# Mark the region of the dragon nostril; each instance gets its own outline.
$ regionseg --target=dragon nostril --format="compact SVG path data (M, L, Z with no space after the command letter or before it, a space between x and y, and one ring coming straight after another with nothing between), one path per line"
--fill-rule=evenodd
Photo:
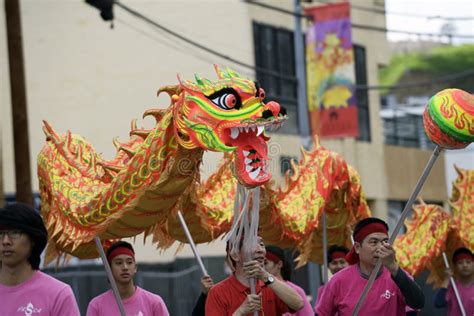
M273 115L273 114L271 110L265 110L262 114L262 118L267 119L274 116Z

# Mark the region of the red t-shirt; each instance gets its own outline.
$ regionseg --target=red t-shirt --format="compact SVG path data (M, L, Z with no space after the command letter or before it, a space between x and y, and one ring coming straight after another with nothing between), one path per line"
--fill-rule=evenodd
M205 316L231 316L240 306L244 301L250 292L250 289L238 281L234 274L210 288L206 302L205 311ZM262 311L259 312L259 316L279 316L289 311L287 305L268 287L264 286L263 282L259 281L257 283L256 290L257 294L262 293Z

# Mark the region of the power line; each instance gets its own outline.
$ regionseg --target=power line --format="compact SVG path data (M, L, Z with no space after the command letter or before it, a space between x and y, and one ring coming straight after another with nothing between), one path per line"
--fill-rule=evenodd
M356 28L375 31L384 32L396 33L412 35L423 36L447 37L458 38L474 38L474 35L454 34L447 35L438 33L432 33L416 32L401 30L388 29L383 27L379 27L367 25L364 25L353 23L352 24L353 27Z
M454 38L467 38L465 39L473 38L474 40L474 35L463 35L465 34L455 35L457 34L448 35L437 33L431 33L415 32L402 30L388 29L383 27L379 27L367 25L352 23L353 28L368 30L386 33L396 33L412 35L423 36L447 37ZM243 0L243 2L254 5L262 7L285 14L307 19L312 20L313 18L312 16L288 10L267 4L258 2L254 0ZM318 2L327 4L329 2L320 1L316 1ZM353 4L350 5L355 8Z
M361 90L393 90L406 89L425 86L430 86L436 84L448 82L465 78L469 77L474 75L474 67L465 71L453 74L450 74L433 79L414 82L408 83L403 83L390 86L388 85L375 85L371 86L367 85L356 85L356 89Z
M151 24L169 34L189 44L214 55L249 69L254 70L280 78L290 80L295 83L297 78L281 75L280 73L251 65L243 62L219 52L208 48L157 23L138 12L117 1L113 2L126 11L135 16ZM422 86L428 86L439 83L447 82L468 77L469 76L474 75L474 68L459 73L447 75L436 79L417 82L399 84L390 86L382 85L357 85L354 87L358 90L370 90L393 89L404 89Z
M406 13L387 11L384 9L380 9L354 4L351 3L351 7L357 10L362 11L370 12L385 15L396 15L400 16L417 18L432 19L436 18L446 20L474 20L473 16L450 17L440 16L430 16L408 13ZM332 1L316 0L312 1L323 4L330 4Z
M251 65L212 49L180 34L154 21L149 18L125 5L118 1L113 2L121 8L134 16L139 18L167 33L187 43L211 54L228 61L243 67L254 70L276 77L294 82L296 82L296 78L293 76L286 76L274 71Z

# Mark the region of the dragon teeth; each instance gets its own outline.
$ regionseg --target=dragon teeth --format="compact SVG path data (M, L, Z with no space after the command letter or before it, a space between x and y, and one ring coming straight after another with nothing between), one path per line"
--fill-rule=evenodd
M246 157L251 153L248 151L247 151L243 150L243 154L245 158Z
M249 164L253 161L251 159L247 158L245 158L244 161L245 164Z
M244 128L246 133L248 133L249 129L249 127L247 126L245 127Z
M265 129L265 127L263 126L258 126L257 129L257 134L255 135L259 136Z
M239 133L239 128L231 128L231 135L230 135L232 139L236 139L238 137Z
M247 165L246 168L246 172L250 174L251 174L251 170L254 168L251 166Z
M249 177L254 180L256 179L260 172L261 168L262 167L258 167L255 171L251 172L249 172Z

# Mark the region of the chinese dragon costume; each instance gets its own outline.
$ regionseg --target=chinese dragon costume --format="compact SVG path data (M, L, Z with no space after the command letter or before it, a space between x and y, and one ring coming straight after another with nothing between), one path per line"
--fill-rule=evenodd
M322 262L322 240L319 219L323 210L327 212L329 242L350 245L351 226L360 219L371 215L361 188L359 175L341 156L322 147L316 140L314 149L309 152L304 151L300 164L293 163L293 175L288 174L284 188L274 188L268 166L268 132L279 128L286 118L285 110L276 102L264 102L265 92L256 82L243 78L234 71L214 66L219 80L213 82L195 75L195 82L179 79L179 84L160 88L157 95L164 92L169 95L171 102L168 108L147 110L143 116L153 116L157 122L152 129L138 128L135 120L131 123L130 138L126 143L113 140L118 152L113 160L104 160L83 137L68 132L62 136L56 133L48 122L43 123L47 141L38 156L38 173L43 215L50 237L46 257L47 262L65 253L81 258L94 258L98 256L93 238L98 235L105 246L118 239L139 235L152 236L158 247L165 248L175 241L188 242L175 214L181 210L197 243L212 241L231 229L237 183L248 188L260 187L260 232L266 242L284 247L294 247L300 251L300 265L310 260ZM203 184L200 179L199 168L205 150L225 153L223 162L217 171Z

